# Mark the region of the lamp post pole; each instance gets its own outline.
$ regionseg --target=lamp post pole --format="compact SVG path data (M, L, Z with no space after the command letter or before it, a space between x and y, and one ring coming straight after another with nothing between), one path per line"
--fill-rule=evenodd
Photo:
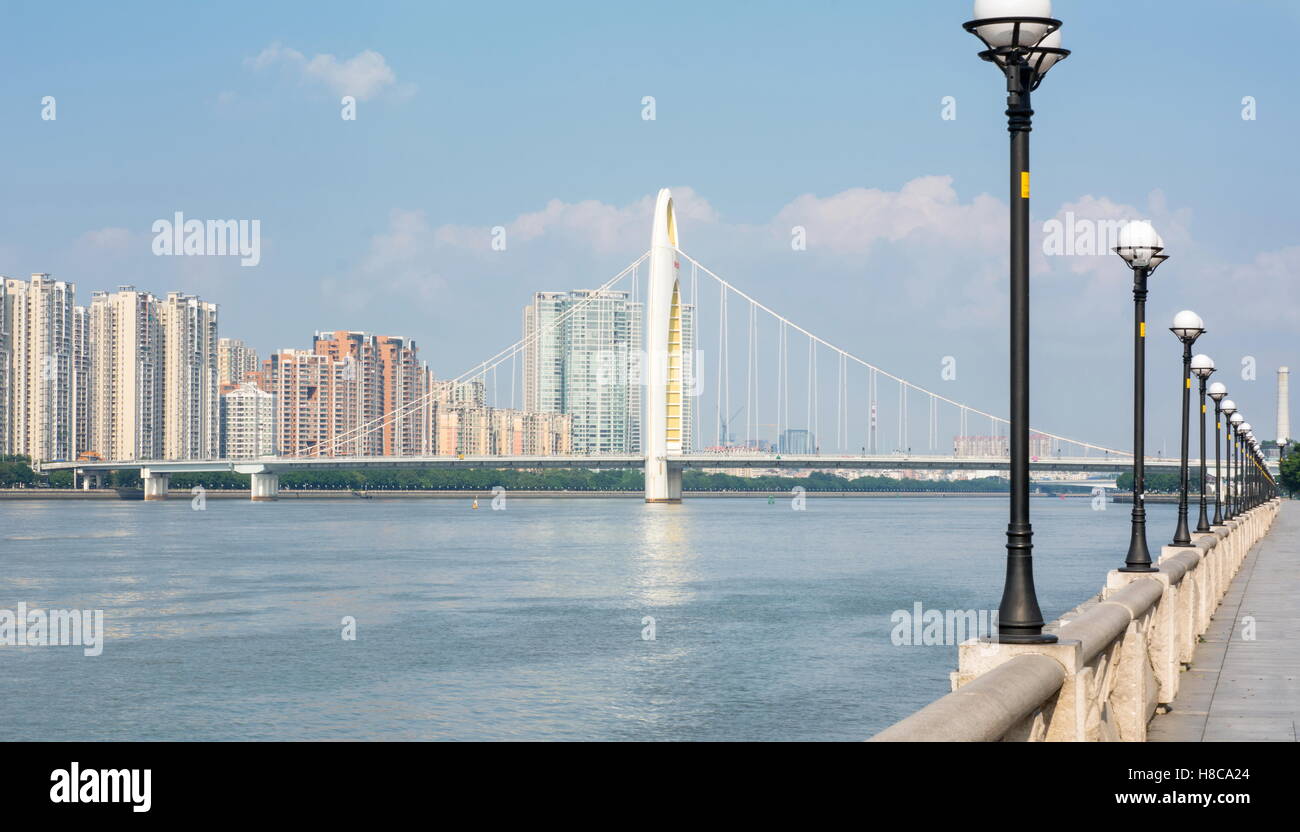
M1222 429L1222 418L1221 403L1227 392L1224 385L1217 382L1210 387L1210 398L1214 401L1215 411L1214 415L1215 473L1215 507L1213 525L1218 526L1223 524L1222 498L1223 480L1221 471L1220 444Z
M1029 502L1029 371L1030 343L1029 268L1030 134L1032 127L1031 91L1037 87L1050 67L1070 53L1058 47L1060 21L1031 14L1043 7L1050 11L1050 3L1021 1L1025 16L973 19L962 26L990 47L979 56L998 66L1006 78L1008 131L1010 135L1010 251L1010 416L1009 438L1010 499L1006 549L1007 558L1004 588L999 610L999 642L1026 644L1056 642L1056 636L1042 632L1044 621L1036 595L1032 566L1032 531Z
M1177 527L1172 543L1175 546L1188 546L1191 542L1188 524L1188 481L1189 417L1191 377L1190 373L1192 340L1183 339L1184 350L1183 363L1183 381L1181 441L1180 484Z
M1187 518L1188 514L1190 397L1192 372L1192 345L1205 331L1203 321L1193 311L1185 310L1176 315L1170 330L1183 343L1181 449L1180 468L1180 481L1177 528L1172 542L1174 546L1191 546L1191 541Z
M1211 530L1207 510L1206 421L1207 380L1215 371L1215 364L1208 356L1201 354L1193 359L1191 367L1199 382L1199 440L1200 444L1199 459L1200 498L1198 522L1196 529L1197 533L1207 533Z
M1133 405L1133 495L1130 543L1122 572L1157 572L1152 563L1147 542L1145 502L1145 369L1146 302L1148 295L1148 279L1158 266L1169 258L1163 251L1163 242L1150 224L1144 221L1132 221L1120 230L1118 245L1115 249L1133 271L1134 326L1133 335L1134 386Z
M1240 425L1244 423L1244 419L1240 413L1234 411L1229 418L1229 436L1231 443L1231 454L1232 470L1230 475L1231 485L1230 505L1231 509L1231 518L1235 519L1241 512L1242 488L1242 454Z
M1145 267L1135 267L1133 292L1135 311L1134 334L1134 402L1133 425L1134 434L1133 491L1133 501L1131 513L1131 538L1125 564L1121 571L1138 572L1157 571L1152 564L1146 536L1146 516L1144 498L1145 371L1145 309L1148 292L1147 281L1150 271Z

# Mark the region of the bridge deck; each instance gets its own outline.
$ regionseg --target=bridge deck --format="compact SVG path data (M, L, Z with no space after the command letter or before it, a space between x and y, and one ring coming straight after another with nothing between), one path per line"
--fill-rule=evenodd
M1169 714L1155 716L1150 725L1149 742L1221 741L1296 741L1300 715L1300 610L1295 600L1300 594L1300 501L1284 501L1273 527L1246 558L1195 654ZM1253 640L1242 636L1249 617L1254 619Z

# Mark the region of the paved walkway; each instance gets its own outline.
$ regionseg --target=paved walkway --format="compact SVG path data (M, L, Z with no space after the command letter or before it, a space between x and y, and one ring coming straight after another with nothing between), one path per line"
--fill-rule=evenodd
M1300 501L1287 500L1270 530L1247 556L1195 652L1191 668L1185 672L1171 713L1154 716L1149 728L1149 742L1242 741L1296 741L1300 723ZM1253 619L1254 633L1248 631Z

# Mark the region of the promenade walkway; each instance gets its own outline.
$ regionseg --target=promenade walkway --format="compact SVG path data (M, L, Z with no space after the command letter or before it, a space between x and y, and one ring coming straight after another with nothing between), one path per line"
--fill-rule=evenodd
M1185 673L1170 713L1155 716L1149 725L1149 742L1248 741L1296 741L1300 723L1300 501L1284 501L1271 530L1248 554L1194 654L1191 667Z

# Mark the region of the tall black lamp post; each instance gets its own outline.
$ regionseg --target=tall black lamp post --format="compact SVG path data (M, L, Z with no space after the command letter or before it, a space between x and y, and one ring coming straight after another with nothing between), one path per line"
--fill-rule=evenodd
M1010 137L1010 482L1010 518L1007 530L1007 562L1006 577L999 612L999 641L1010 643L1047 643L1057 641L1055 636L1041 632L1044 623L1034 587L1032 567L1032 528L1029 509L1029 207L1030 193L1029 134L1032 128L1031 91L1037 88L1050 68L1070 54L1060 47L1060 21L1051 18L1051 0L975 0L975 18L962 26L981 40L986 48L978 57L995 65L1005 75L1008 94L1006 112Z
M1253 431L1250 423L1243 421L1240 427L1242 439L1242 452L1243 456L1242 475L1243 488L1242 511L1246 512L1253 508L1252 497L1254 467L1252 463L1253 457Z
M1220 452L1221 438L1223 431L1221 405L1227 394L1226 386L1220 382L1215 382L1210 385L1208 394L1215 404L1215 415L1214 419L1215 431L1215 509L1213 521L1214 526L1222 525L1224 519L1222 505L1223 478L1221 471L1221 459Z
M1208 378L1215 372L1214 361L1207 355L1199 354L1193 357L1191 364L1191 371L1199 379L1199 396L1200 450L1199 454L1200 500L1198 523L1196 529L1197 533L1208 533L1211 529L1207 512L1206 426L1205 422L1207 409L1206 400Z
M1144 500L1145 338L1146 331L1145 310L1148 292L1147 279L1169 255L1163 253L1163 242L1152 226L1143 220L1127 223L1120 231L1119 244L1115 250L1133 270L1133 293L1135 313L1134 329L1133 480L1133 500L1131 512L1131 538L1125 564L1120 571L1135 572L1148 572L1157 571L1152 563L1146 537L1146 516Z
M1202 319L1189 309L1178 313L1170 329L1183 344L1183 381L1180 480L1180 491L1177 528L1172 542L1173 546L1189 546L1191 542L1187 519L1188 515L1189 414L1190 404L1192 345L1205 331Z
M1231 514L1229 519L1234 519L1240 513L1241 507L1240 503L1241 499L1242 483L1241 446L1240 425L1244 423L1244 416L1233 407L1233 411L1229 417L1229 435L1232 445L1233 470L1231 478L1232 484L1230 500ZM1230 400L1227 404L1232 404Z

